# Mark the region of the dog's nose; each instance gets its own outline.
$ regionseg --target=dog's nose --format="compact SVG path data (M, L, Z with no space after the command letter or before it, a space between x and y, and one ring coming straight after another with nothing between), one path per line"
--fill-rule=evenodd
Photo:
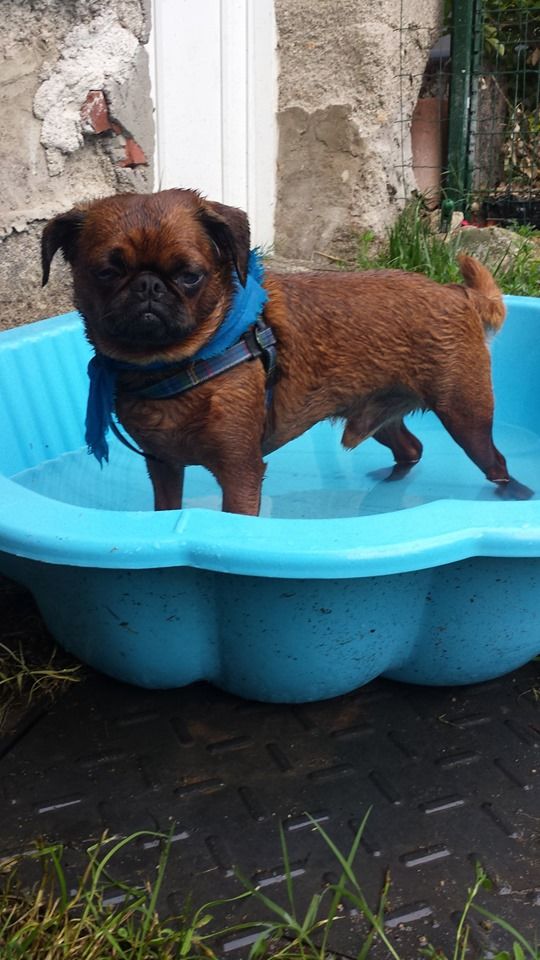
M162 280L156 275L148 271L140 273L132 285L132 291L139 296L141 300L160 300L168 290Z

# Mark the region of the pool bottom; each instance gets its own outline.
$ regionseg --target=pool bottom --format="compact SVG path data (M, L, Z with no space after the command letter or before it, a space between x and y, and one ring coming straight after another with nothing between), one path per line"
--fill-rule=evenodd
M400 511L440 500L469 501L495 500L497 491L443 429L433 413L409 418L409 425L424 443L424 457L407 474L396 479L391 453L374 440L368 440L352 452L341 447L342 424L322 423L269 457L262 498L261 516L286 519L321 519L365 516ZM87 508L110 510L152 511L153 507L152 491L144 460L112 438L110 464L101 468L83 447L17 474L11 478L23 486L48 498ZM495 430L496 442L508 460L510 471L521 483L536 489L540 456L540 437L529 429L502 423ZM220 509L221 495L215 479L203 468L191 467L187 470L184 505L188 508Z
M111 676L144 687L171 688L206 679L225 690L252 699L273 702L303 702L329 698L353 690L381 674L392 679L428 685L446 685L481 682L514 670L535 656L540 649L536 601L540 560L479 558L399 575L334 580L297 580L231 575L187 568L167 568L148 570L106 570L60 567L0 554L0 571L29 587L55 640L80 659ZM57 595L60 575L63 596Z

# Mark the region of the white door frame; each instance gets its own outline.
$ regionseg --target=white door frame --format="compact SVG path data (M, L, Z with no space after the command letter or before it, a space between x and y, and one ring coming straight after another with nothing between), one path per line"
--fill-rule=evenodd
M152 0L152 28L149 46L153 97L156 123L155 190L176 186L197 188L209 198L247 210L251 223L253 243L267 247L273 244L277 153L277 60L274 0Z

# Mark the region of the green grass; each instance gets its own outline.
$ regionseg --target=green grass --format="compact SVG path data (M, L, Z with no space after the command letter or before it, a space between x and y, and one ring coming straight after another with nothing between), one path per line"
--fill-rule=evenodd
M51 845L38 849L33 857L41 867L41 879L31 892L23 886L18 875L20 860L3 865L4 880L0 895L0 957L4 960L171 960L221 960L223 939L254 934L254 940L245 955L247 960L330 960L335 956L332 950L332 929L348 922L345 906L356 908L362 920L353 956L357 960L369 960L376 940L379 957L412 960L400 954L384 924L384 916L390 890L390 877L386 878L376 903L370 906L359 883L355 864L367 814L347 854L341 852L321 826L313 821L313 828L332 852L340 872L338 881L313 894L304 913L297 912L296 895L283 829L280 838L286 881L287 903L285 907L265 895L260 889L245 882L245 892L230 900L216 899L176 916L161 918L156 907L163 887L171 842L161 834L141 832L117 841L104 839L87 850L88 862L75 891L71 893L63 864L63 846ZM432 960L464 960L473 956L469 949L469 915L474 909L486 919L504 929L512 946L489 960L540 960L540 953L519 932L475 902L481 890L490 886L484 870L477 866L474 882L464 897L464 905L454 942L448 952L429 944L418 953ZM153 882L142 889L117 882L112 876L115 858L130 844L142 837L158 838L163 846ZM260 920L224 924L219 922L220 913L244 906L247 899L260 911ZM122 890L125 900L109 909L105 901L109 889Z
M389 268L420 272L441 283L458 282L462 279L455 258L461 247L460 230L456 230L448 237L434 229L430 221L425 215L421 201L413 201L407 205L390 231L381 249L375 251L375 236L368 230L359 239L355 265L356 269ZM513 232L522 238L522 242L510 262L503 256L492 271L503 293L526 296L540 296L540 247L533 242L539 233L528 227L516 227Z

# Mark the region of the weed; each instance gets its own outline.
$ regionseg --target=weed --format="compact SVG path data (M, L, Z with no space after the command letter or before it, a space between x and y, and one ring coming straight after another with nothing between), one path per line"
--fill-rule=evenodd
M0 644L0 734L10 725L13 715L24 710L41 696L53 697L66 685L78 681L80 668L54 645L32 600L26 592L7 581L0 581L0 599L3 609L3 620Z
M423 212L420 202L416 201L407 206L389 232L386 256L388 267L424 273L432 279L444 283L457 281L461 278L455 257L460 245L458 232L446 239L444 235L433 231L429 222Z
M32 664L26 658L21 640L17 640L13 647L0 641L0 687L12 687L20 696L26 691L28 703L40 692L51 693L56 685L67 682L76 682L79 666L65 667L57 667L55 662L57 655L56 648L51 650L47 661L42 664Z

